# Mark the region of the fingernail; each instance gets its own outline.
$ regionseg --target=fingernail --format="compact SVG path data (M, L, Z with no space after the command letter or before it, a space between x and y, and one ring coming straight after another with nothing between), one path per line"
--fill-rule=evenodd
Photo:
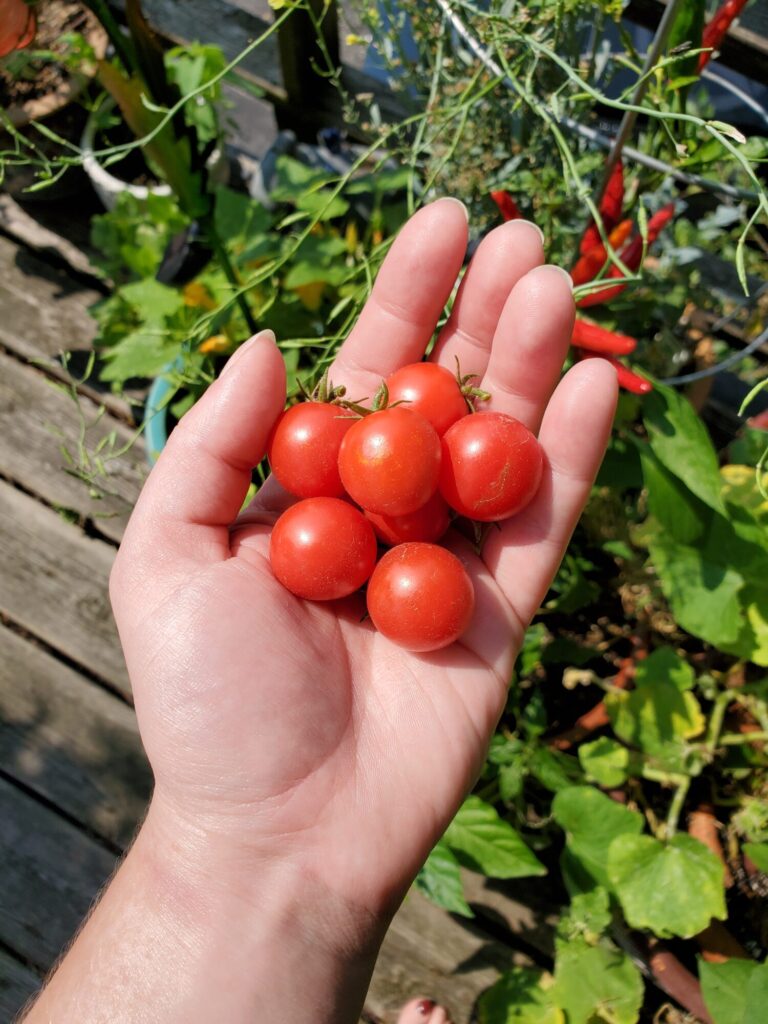
M556 271L562 275L567 280L570 290L573 291L574 284L571 276L569 272L562 267L552 264L547 264L544 266L548 269Z
M524 224L534 229L539 235L543 247L545 240L544 231L535 223L526 219L516 219L508 223L517 224Z
M220 374L219 379L225 375L228 371L244 357L245 353L253 347L255 343L261 340L271 340L273 344L276 341L274 333L271 329L266 329L261 331L242 344L228 360Z
M416 1010L425 1017L431 1014L436 1007L436 1001L429 999L423 999L418 1002L416 1006Z
M469 222L469 213L467 208L465 204L460 200L451 196L443 197L443 201L454 203L460 207L464 215L467 222Z

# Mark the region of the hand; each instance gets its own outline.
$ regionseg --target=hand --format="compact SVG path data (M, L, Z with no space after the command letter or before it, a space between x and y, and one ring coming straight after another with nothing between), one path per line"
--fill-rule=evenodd
M239 349L220 378L177 427L146 485L124 538L112 578L112 598L131 677L141 732L156 778L156 799L181 827L195 827L244 852L241 858L275 858L293 863L345 902L375 916L392 910L472 785L506 700L509 676L525 630L552 579L600 463L614 412L615 372L600 359L578 364L557 384L571 334L574 308L567 274L543 263L540 233L529 224L512 222L490 232L475 255L432 357L449 368L480 374L492 408L513 415L538 434L548 459L541 489L528 509L489 534L480 558L458 534L446 542L462 557L474 582L477 606L472 624L459 643L430 655L413 655L391 644L363 619L364 600L313 604L296 599L274 580L267 558L270 524L286 501L285 492L269 484L245 513L237 517L255 464L262 458L268 434L285 401L284 363L269 331ZM457 279L467 244L466 216L460 204L442 199L413 216L392 246L364 311L331 368L330 379L356 397L372 394L384 376L421 357Z

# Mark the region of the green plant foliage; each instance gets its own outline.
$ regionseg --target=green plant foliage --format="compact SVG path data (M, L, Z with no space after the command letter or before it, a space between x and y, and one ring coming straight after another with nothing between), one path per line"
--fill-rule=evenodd
M703 930L712 918L723 919L727 916L725 905L722 863L709 849L696 839L684 834L677 834L665 843L651 836L635 835L620 835L609 845L607 866L610 883L620 903L626 920L631 927L649 929L661 937L690 937Z
M673 389L656 385L653 392L647 396L643 406L643 418L648 434L648 441L658 460L695 495L715 512L724 512L721 494L722 485L715 450L703 424L688 401Z
M629 744L642 750L656 767L673 772L685 770L688 741L704 732L705 719L697 698L690 692L694 684L694 674L690 666L668 648L659 648L638 666L634 688L630 691L613 692L606 696L605 702L616 735Z
M760 1024L765 1018L765 1011L768 1004L768 964L759 964L750 960L731 959L725 962L717 964L699 960L699 973L704 1001L713 1019L715 1024Z
M436 844L415 880L416 887L438 905L451 912L471 918L473 914L465 899L459 863L446 842L442 840Z
M608 737L602 737L592 742L583 744L579 748L579 759L588 781L594 782L605 788L615 788L623 785L627 778L629 763L629 752L624 746Z
M514 878L545 874L546 870L514 828L500 817L494 808L477 797L468 797L444 835L444 842L464 865L494 878Z
M480 996L477 1009L479 1024L565 1024L565 1017L553 1001L552 978L544 973L534 969L518 967L507 972L489 989Z
M640 973L629 957L610 941L600 940L595 944L591 944L581 937L558 945L555 973L554 999L565 1012L568 1024L592 1024L595 1020L611 1024L635 1024L643 997L643 983Z
M768 873L768 843L745 843L742 848L744 853L761 872Z
M624 834L637 835L644 829L642 817L589 786L577 786L558 792L552 804L552 814L566 834L566 847L563 854L562 867L565 881L571 893L591 890L596 886L610 887L607 869L608 851L614 839Z

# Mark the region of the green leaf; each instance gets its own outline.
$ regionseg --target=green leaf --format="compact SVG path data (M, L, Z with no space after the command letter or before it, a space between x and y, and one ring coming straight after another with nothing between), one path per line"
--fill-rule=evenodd
M644 827L642 815L621 805L591 786L577 786L557 792L552 805L552 813L556 821L566 831L566 847L563 864L566 884L570 891L588 891L598 885L610 887L606 866L608 849L615 838L624 834L639 834Z
M587 893L578 893L574 895L567 913L558 924L558 937L564 941L569 941L576 937L583 937L593 946L610 925L612 919L609 896L604 888L599 887Z
M742 1024L765 1024L765 1014L768 1003L768 964L762 963L752 973L747 985L746 996L746 1006Z
M593 1024L596 1020L612 1024L634 1024L639 1018L639 1012L643 997L643 982L640 973L627 955L612 943L605 940L596 945L590 945L584 938L557 943L554 995L558 1005L566 1012L568 1024Z
M583 781L577 760L573 756L542 746L536 746L531 753L528 766L531 773L543 786L553 792L569 788Z
M465 899L459 864L456 858L443 840L440 840L432 850L427 860L416 877L415 884L419 890L437 905L451 912L467 917L474 916Z
M667 54L687 44L689 49L696 49L701 46L706 4L704 0L686 0L686 3L680 5L667 37ZM672 65L673 73L678 76L697 76L699 57L695 54L690 57L684 56Z
M224 240L243 239L252 244L256 242L259 235L267 234L271 225L271 215L260 203L248 196L225 187L220 187L215 191L214 224L218 237Z
M676 834L667 844L650 836L620 835L611 843L608 853L608 873L612 887L620 902L627 922L632 928L647 928L660 937L680 936L687 939L706 928L712 918L725 919L727 912L725 906L722 863L704 844L686 834Z
M444 841L461 863L490 877L504 879L546 874L546 869L536 857L513 827L501 818L493 807L475 796L469 796L444 834Z
M743 852L761 872L768 873L768 843L745 843L743 847Z
M704 425L687 399L670 388L656 384L653 392L647 396L643 405L643 416L651 448L661 463L695 495L713 510L722 513L724 509L721 494L721 483L716 452Z
M141 280L125 285L120 289L120 296L137 310L143 322L147 324L162 324L166 317L172 316L183 307L184 301L180 292L151 278Z
M506 973L489 989L480 996L477 1006L479 1024L565 1024L564 1014L554 1004L552 990L552 977L532 968L516 967Z
M617 742L607 737L601 737L597 740L582 745L578 751L579 759L589 781L595 782L599 785L608 788L620 787L626 781L629 762L629 753L627 749Z
M117 344L103 353L107 362L100 375L102 380L117 383L121 383L133 378L150 378L160 374L167 364L177 356L181 347L180 343L170 341L159 333L152 333L145 331L136 331L127 335Z
M748 960L733 958L723 963L713 964L699 959L699 974L704 1002L713 1019L716 1024L746 1024L748 1007L754 996L759 996L759 987L768 983L768 965L758 963ZM752 1018L756 1024L760 1024L764 1019L765 1006L768 1005L768 991L758 1005L764 1016ZM756 983L754 993L750 991L754 978L762 974Z
M678 543L661 528L649 532L647 539L651 557L665 594L680 625L686 630L716 646L736 643L741 633L744 621L739 593L744 581L739 573L723 564L714 556L707 556L703 550Z
M704 730L706 722L697 699L690 691L695 679L692 668L670 648L659 648L647 659L638 665L634 690L608 693L605 699L606 708L617 736L657 760L662 768L673 772L684 770L688 740L698 735Z
M682 543L690 544L702 536L711 511L707 505L694 495L680 479L668 470L664 466L651 449L643 447L641 451L641 461L645 486L647 490L649 512L665 527L671 537Z

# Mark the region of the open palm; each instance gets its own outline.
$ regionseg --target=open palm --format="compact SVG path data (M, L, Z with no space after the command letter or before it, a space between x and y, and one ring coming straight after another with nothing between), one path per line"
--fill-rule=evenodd
M477 250L431 357L446 366L479 373L491 408L515 415L538 434L547 457L543 484L530 507L489 535L480 558L458 534L446 541L464 561L476 587L476 613L462 641L431 655L414 655L394 646L365 621L362 597L316 605L293 597L272 576L267 558L270 525L288 497L270 481L246 512L237 517L251 475L285 399L284 363L268 332L239 350L225 372L175 430L140 498L112 574L112 597L129 667L144 744L156 775L156 797L196 827L235 836L244 848L292 859L344 898L375 913L395 904L473 783L505 701L509 675L525 628L550 584L599 464L612 419L616 388L614 371L600 359L579 364L556 386L571 333L574 304L565 274L545 265L539 233L529 224L511 222L490 233ZM441 200L421 210L403 227L380 272L370 300L332 368L331 379L355 397L372 394L382 377L422 356L459 274L467 242L466 216L458 203Z

